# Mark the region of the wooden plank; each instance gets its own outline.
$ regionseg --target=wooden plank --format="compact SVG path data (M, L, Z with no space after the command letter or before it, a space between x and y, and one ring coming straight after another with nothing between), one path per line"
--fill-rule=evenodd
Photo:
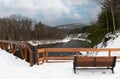
M20 53L23 59L25 59L24 53L22 48L23 47L19 46L18 47L20 51Z
M39 58L38 61L39 63L39 61L43 61L45 59L43 58Z
M25 55L25 59L27 62L28 55L27 48L25 46L24 51Z
M30 61L30 66L33 66L33 53L32 49L31 49L29 44L27 42L26 45L27 50L28 49L30 57L29 59Z
M44 47L43 49L37 49L37 53L41 53L45 52L45 51Z
M120 59L120 56L117 56L117 59Z
M0 49L2 47L2 43L0 41Z
M39 65L40 58L39 57L39 53L36 53L37 61L37 65Z
M14 49L15 49L13 44L11 44L11 53L14 54Z
M38 52L45 52L43 51L50 52L69 52L82 51L89 52L87 51L91 51L95 52L93 51L102 52L115 51L120 51L120 48L46 48L45 50L43 49L38 49Z
M48 61L48 52L46 52L46 56L45 57L47 63Z
M14 44L24 46L26 46L26 42L22 41L12 41L4 40L0 40L0 42L5 43Z
M62 57L64 56L60 57L59 56L55 57L48 57L44 59L53 60L73 60L75 58L72 56L66 56Z
M111 51L109 49L108 54L109 58L111 55Z
M76 48L46 48L45 51L48 52L75 52L76 50Z
M43 58L38 58L37 61L37 65L42 64L43 64L45 59ZM40 62L41 62L41 63L40 64Z
M76 57L77 55L78 57L79 53L78 51L74 52L76 53Z
M8 50L8 44L6 43L4 44L5 50Z

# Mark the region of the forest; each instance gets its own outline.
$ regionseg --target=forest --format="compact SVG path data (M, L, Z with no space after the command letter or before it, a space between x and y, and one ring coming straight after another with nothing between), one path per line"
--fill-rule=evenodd
M65 37L66 35L66 34L65 30L56 28L57 27L51 27L42 23L41 21L36 23L33 22L32 19L24 16L18 15L11 15L9 16L4 18L0 18L0 39L3 40L15 40L20 41L20 40L24 41L31 40L37 40L52 39L61 39Z
M105 35L108 34L107 38L110 38L109 34L110 36L110 34L114 34L118 31L120 31L120 0L96 0L97 3L101 5L102 12L101 10L101 12L98 16L98 20L95 22L91 23L90 27L91 25L91 27L89 31L90 35L88 37L89 41L90 39L92 43L92 46L94 46L101 42L105 37L106 39Z

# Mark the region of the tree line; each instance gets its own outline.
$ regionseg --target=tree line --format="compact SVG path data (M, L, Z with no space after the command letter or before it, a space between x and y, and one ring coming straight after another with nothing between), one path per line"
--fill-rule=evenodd
M41 21L37 23L33 22L31 18L19 15L10 15L10 16L2 18L0 18L0 40L15 40L19 41L23 40L21 41L33 40L37 40L52 39L60 39L64 38L67 34L65 30L63 29L59 29L55 27L51 27L42 23Z
M92 46L96 45L102 41L100 40L104 40L102 39L106 37L105 36L107 33L109 38L109 33L116 34L114 33L120 29L120 0L98 0L96 1L102 5L101 10L102 8L102 12L99 14L97 22L95 22L91 24L90 35L89 34L88 39L90 39L92 43Z

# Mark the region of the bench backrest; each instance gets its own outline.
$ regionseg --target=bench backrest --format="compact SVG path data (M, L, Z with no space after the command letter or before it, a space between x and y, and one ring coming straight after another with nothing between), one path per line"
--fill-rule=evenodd
M93 66L94 64L94 57L77 57L77 64L75 65L80 66Z
M112 66L114 57L96 57L96 61L95 66Z
M114 67L116 62L116 57L115 56L113 57L84 57L78 56L74 58L74 65L77 67L95 67L93 66L99 67L103 67L105 66L110 67L108 66Z

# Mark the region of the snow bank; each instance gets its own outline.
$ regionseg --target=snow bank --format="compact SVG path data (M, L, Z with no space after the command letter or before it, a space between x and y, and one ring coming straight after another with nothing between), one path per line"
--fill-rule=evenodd
M38 45L49 44L62 43L68 42L72 39L66 38L62 40L46 40L34 41L28 41L31 45L36 46Z
M109 40L108 43L106 48L120 48L120 36L119 36L113 40L111 38L110 42Z
M107 43L106 49L107 48L120 48L120 36L117 37L113 39L110 39ZM115 51L117 52L111 52L111 55L114 56L120 56L120 51ZM100 56L108 56L108 53L106 52L101 52L96 55ZM101 43L97 46L100 47L101 47L102 43ZM118 32L117 35L119 34Z
M0 66L6 67L17 66L21 66L19 67L24 66L26 66L24 67L29 66L29 63L28 63L23 60L22 60L19 58L9 53L4 50L0 49Z
M87 38L84 38L80 37L84 34L78 34L74 36L71 36L73 35L68 36L65 38L61 40L40 40L32 41L32 40L27 42L31 43L30 44L34 46L46 44L51 44L60 43L64 43L68 42L72 40L80 40L90 42L92 41L85 39ZM87 34L84 35L87 37Z

